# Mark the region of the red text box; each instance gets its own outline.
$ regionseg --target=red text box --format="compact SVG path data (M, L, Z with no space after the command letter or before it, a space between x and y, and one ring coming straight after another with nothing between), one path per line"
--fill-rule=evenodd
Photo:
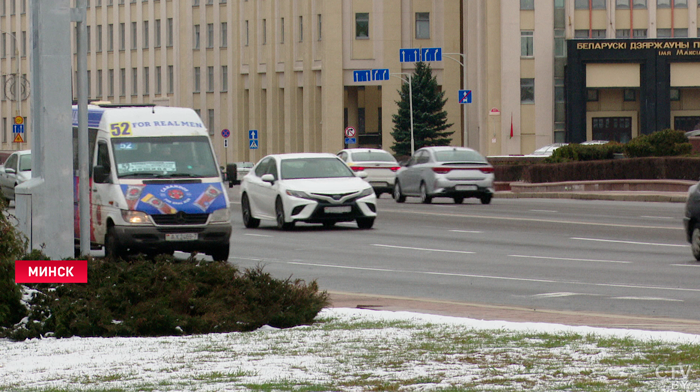
M15 283L87 283L88 279L87 264L86 260L47 261L35 261L17 260L15 263Z

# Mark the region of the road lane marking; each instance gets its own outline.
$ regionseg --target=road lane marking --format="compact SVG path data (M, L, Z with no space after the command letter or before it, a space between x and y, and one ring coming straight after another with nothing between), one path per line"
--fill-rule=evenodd
M553 213L558 213L558 211L552 210L545 210L531 209L530 212L536 212Z
M469 254L473 254L476 252L466 251L449 250L439 249L422 248L414 247L410 247L400 246L381 244L372 244L372 246L391 248L399 249L412 250L424 251L431 252L448 253Z
M656 219L663 220L675 220L677 219L673 217L659 216L640 216L640 218Z
M619 243L637 245L659 246L674 247L686 247L689 245L683 244L684 245L674 244L650 243L648 242L626 241L618 240L598 239L590 238L572 237L571 240L592 241L596 242Z
M246 236L264 237L273 237L272 235L256 234L243 234Z
M450 213L451 214L443 213L405 210L387 209L382 209L382 213L397 213L403 215L409 214L438 216L474 219L500 220L511 221L549 223L559 224L596 226L611 227L619 227L645 229L660 230L685 230L681 227L675 226L656 226L634 225L630 225L610 223L593 222L567 221L536 218L521 218L505 216L493 216L473 215Z
M477 234L483 233L483 231L478 231L460 230L450 230L450 232L460 233L464 233Z
M685 267L689 267L700 268L700 265L698 264L671 264L671 266Z
M574 296L599 296L599 294L580 293L570 292L552 292L550 293L545 293L533 295L530 297L537 298L558 298Z
M611 297L612 299L629 300L653 301L658 301L677 302L685 302L682 300L669 298L655 297L639 297L629 296L625 296L623 297Z
M534 283L544 283L570 285L597 287L620 288L651 290L686 292L700 293L700 288L688 288L653 286L647 286L630 284L612 283L592 283L586 282L528 278L522 278L502 276L483 275L455 273L403 270L348 266L316 263L300 261L292 261L264 260L267 262L273 262L287 264L340 269L355 270L362 271L366 270L419 275L430 275L481 279L511 281L529 282ZM232 257L229 259L246 259L239 257Z
M508 255L508 257L525 258L542 259L551 260L574 261L586 261L590 262L613 263L621 263L625 264L632 263L631 261L622 261L610 260L588 259L572 258L552 257L540 256L518 255Z

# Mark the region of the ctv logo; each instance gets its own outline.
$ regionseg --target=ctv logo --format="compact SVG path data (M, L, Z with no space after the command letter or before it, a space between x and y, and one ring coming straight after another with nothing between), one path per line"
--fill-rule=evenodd
M33 261L17 260L15 263L15 283L87 283L87 260L53 261Z

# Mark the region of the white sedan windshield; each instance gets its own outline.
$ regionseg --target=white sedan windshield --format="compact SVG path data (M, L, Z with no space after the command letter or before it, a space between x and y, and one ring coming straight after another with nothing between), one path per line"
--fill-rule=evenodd
M320 178L354 177L354 174L341 160L334 158L305 158L285 159L281 161L281 179L297 179Z

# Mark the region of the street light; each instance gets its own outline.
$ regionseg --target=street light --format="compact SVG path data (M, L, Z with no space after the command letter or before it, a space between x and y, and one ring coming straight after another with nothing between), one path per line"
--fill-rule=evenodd
M467 89L466 85L467 83L466 66L466 62L465 55L461 53L445 53L445 57L455 61L461 65L463 70L463 90ZM468 135L467 112L467 107L465 103L463 106L464 116L464 122L463 126L464 130L464 147L469 147L468 142ZM458 55L462 57L462 61L456 60L448 55Z
M408 73L391 73L390 76L399 75L407 75L408 79L409 89L409 96L410 118L410 125L411 147L411 155L413 155L415 150L414 145L414 133L413 120L412 87L412 74ZM401 76L394 76L399 78L403 81L407 81Z

